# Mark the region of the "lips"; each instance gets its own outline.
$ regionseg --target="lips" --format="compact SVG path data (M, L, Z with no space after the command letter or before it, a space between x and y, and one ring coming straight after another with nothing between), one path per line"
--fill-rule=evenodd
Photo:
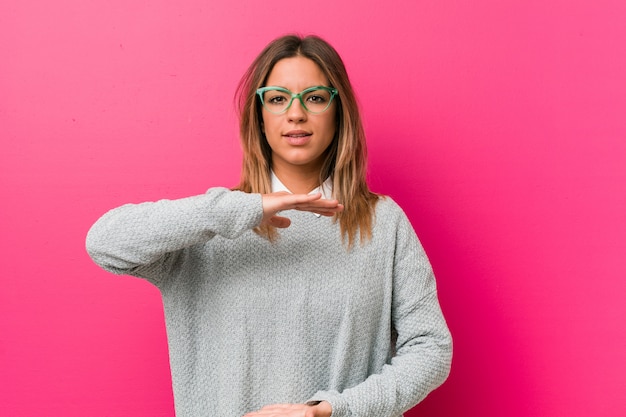
M286 133L282 135L289 144L296 146L300 146L308 143L312 135L311 133L301 130L294 130Z

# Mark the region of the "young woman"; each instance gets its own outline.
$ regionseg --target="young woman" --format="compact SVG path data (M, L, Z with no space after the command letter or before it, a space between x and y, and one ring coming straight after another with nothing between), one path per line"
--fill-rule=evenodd
M95 262L108 271L145 278L161 290L165 311L177 417L245 417L264 416L301 417L399 417L447 379L451 360L451 339L438 302L434 277L426 256L405 214L391 199L371 193L365 181L366 145L356 100L343 63L334 49L319 37L284 36L270 43L251 65L238 88L241 136L244 154L241 181L235 189L212 188L205 194L181 199L122 206L107 213L93 225L87 237L87 250Z

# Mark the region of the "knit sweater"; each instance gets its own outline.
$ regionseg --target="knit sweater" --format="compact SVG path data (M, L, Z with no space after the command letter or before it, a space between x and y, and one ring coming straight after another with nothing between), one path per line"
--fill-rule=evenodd
M87 251L95 262L107 271L145 278L159 288L164 303L176 413L178 417L237 417L268 404L327 400L333 407L332 417L397 417L415 405L448 377L451 359L451 338L439 305L433 273L424 251L403 211L389 196L377 202L371 240L348 249L342 241L338 223L331 218L294 210L281 212L293 222L289 228L279 230L279 238L272 243L252 231L262 221L262 196L213 187L206 194L187 198L125 205L108 212L93 225L87 236Z

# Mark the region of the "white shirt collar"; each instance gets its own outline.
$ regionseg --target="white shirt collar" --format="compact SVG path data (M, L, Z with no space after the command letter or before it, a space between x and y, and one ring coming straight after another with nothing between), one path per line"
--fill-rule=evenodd
M332 199L332 181L330 177L325 180L323 184L307 194L314 194L320 192L322 193L322 199ZM280 192L284 191L293 194L278 178L272 170L271 175L271 188L272 192ZM320 217L320 214L314 214L318 217Z

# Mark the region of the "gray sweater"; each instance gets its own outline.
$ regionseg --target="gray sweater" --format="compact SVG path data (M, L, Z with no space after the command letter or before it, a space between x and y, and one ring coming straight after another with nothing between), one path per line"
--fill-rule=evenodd
M213 187L206 194L187 198L128 205L109 211L93 225L87 236L87 249L94 262L110 272L145 278L159 288L164 302L176 412L178 417L237 417L268 404L325 400L331 403L334 417L399 417L447 379L451 360L451 338L439 306L431 266L405 214L388 196L377 204L372 240L348 250L342 242L338 224L329 218L295 210L281 213L292 220L290 228L280 230L280 239L272 243L252 232L262 219L262 196Z

